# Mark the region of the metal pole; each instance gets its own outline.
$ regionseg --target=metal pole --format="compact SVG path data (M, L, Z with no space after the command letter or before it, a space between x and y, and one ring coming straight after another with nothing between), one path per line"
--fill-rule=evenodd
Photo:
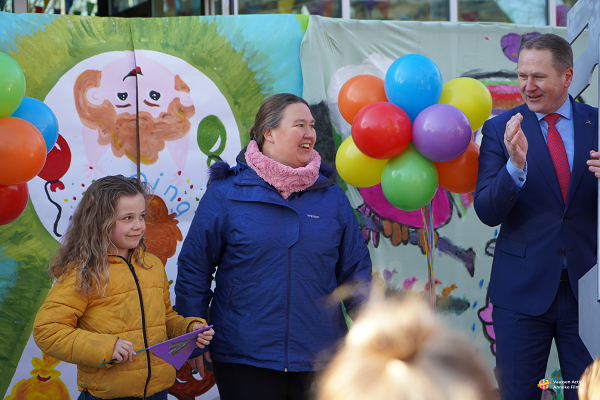
M13 0L12 5L13 3L13 13L17 14L26 13L28 12L28 4L27 0Z
M458 0L450 0L448 1L449 13L449 21L452 22L458 22Z
M556 0L547 0L547 11L548 25L553 27L557 26L556 15Z
M342 19L350 19L350 11L351 9L350 0L341 0L341 7L342 15Z
M597 301L600 302L600 253L598 250L598 241L600 238L600 179L598 182L598 200L597 209L598 213L597 230L596 250L597 256L597 262L598 282L598 286ZM598 142L600 146L600 123L598 123ZM599 88L598 95L599 107L600 105L600 80L599 78L598 83ZM600 55L600 39L598 42L599 50ZM600 151L598 148L595 150ZM598 112L600 114L600 108Z

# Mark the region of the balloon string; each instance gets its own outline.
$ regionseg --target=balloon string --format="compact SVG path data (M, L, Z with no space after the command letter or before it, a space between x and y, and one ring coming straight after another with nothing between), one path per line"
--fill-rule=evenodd
M53 231L54 233L57 237L61 237L62 235L57 231L59 221L60 221L62 210L61 206L52 199L48 190L48 186L49 186L53 185L51 184L59 181L58 180L55 180L51 181L47 181L44 186L44 189L48 199L53 205L55 205L58 210L57 216L54 223L53 227Z
M429 291L428 289L429 296L430 308L432 304L432 300L431 294L435 287L435 282L434 277L432 280L431 265L430 263L431 257L430 237L429 232L429 218L428 204L422 208L423 223L424 231L424 246L428 269L428 283Z
M421 208L424 226L424 246L428 269L429 300L432 313L435 315L436 299L434 263L434 249L435 245L434 238L434 223L431 203L430 203Z
M430 203L427 208L428 208L429 219L428 223L429 237L429 241L428 245L429 251L429 268L431 275L431 279L433 283L432 288L430 292L430 299L432 312L433 312L435 316L436 302L436 296L435 277L434 268L435 242L434 233L435 235L432 208L432 204Z
M432 310L435 316L436 304L436 300L435 277L434 268L435 246L435 239L434 234L435 236L433 213L433 207L431 202L428 207L429 209L429 222L430 244L430 268L432 276L432 279L434 282L432 294Z

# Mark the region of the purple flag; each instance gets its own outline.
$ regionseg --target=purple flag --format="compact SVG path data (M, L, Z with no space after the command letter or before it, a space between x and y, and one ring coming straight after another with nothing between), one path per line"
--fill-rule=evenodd
M177 337L169 340L149 347L148 350L152 351L156 356L172 365L173 365L178 371L188 358L196 346L196 339L198 334L204 331L211 329L212 325L206 327Z

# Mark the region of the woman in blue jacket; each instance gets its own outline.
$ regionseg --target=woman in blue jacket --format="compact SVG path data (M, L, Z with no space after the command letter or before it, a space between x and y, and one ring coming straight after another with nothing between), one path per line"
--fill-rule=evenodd
M237 157L237 165L231 168L225 163L214 164L206 192L201 201L179 256L177 281L175 289L177 310L182 316L195 315L205 317L210 302L210 321L216 333L205 357L212 360L217 385L222 400L252 399L277 400L311 398L310 388L316 372L326 367L338 343L347 331L337 289L341 285L351 288L349 297L344 297L344 305L349 313L356 311L366 299L371 277L371 261L354 213L343 191L320 172L320 155L313 149L316 139L314 121L306 101L292 94L278 94L267 99L260 108L250 132L251 142ZM195 369L203 372L203 360L201 355L189 361ZM211 286L215 270L216 287L213 294Z

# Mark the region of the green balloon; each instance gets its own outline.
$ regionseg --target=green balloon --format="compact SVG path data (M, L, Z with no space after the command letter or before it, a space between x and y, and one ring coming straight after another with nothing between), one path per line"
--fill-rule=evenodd
M25 78L22 70L18 63L11 57L4 53L0 52L0 117L4 117L12 115L18 108L25 94Z
M424 157L417 151L415 147L411 144L405 151L388 162L383 172L381 182L384 195L391 204L400 209L406 211L412 211L420 209L429 203L433 198L437 190L438 184L438 173L435 164Z
M216 115L209 115L200 122L197 132L197 140L200 150L209 157L206 163L210 166L212 161L218 158L225 148L227 137L227 133L224 125ZM212 149L220 139L219 147L215 150Z

